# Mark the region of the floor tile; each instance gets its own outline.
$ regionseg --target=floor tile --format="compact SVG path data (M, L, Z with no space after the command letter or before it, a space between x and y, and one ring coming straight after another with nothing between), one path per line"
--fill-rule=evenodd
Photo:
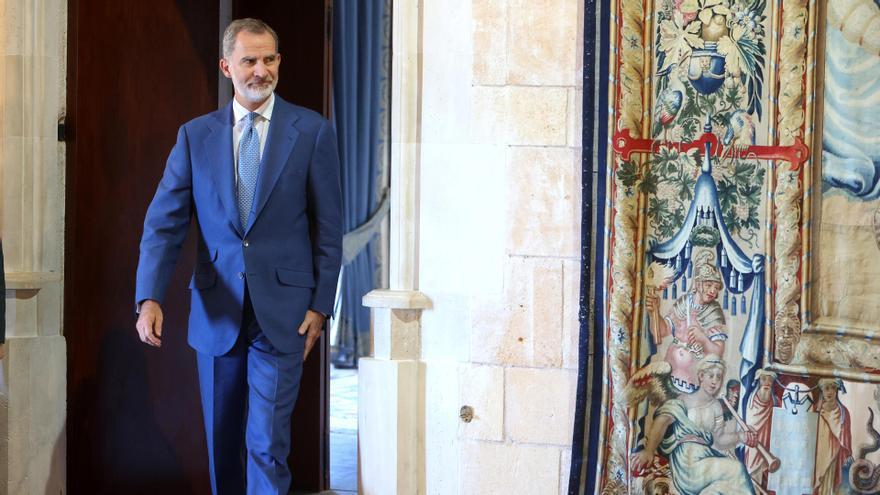
M330 487L340 495L355 494L357 489L357 403L358 381L357 370L337 369L331 365L330 399Z

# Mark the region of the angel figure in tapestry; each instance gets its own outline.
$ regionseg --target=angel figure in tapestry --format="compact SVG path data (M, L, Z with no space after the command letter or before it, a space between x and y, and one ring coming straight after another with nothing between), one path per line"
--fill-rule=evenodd
M671 384L671 365L666 362L652 363L633 375L625 393L628 403L635 404L647 398L656 408L646 438L645 448L633 455L632 470L639 475L647 471L654 465L658 453L667 460L673 484L677 492L682 495L714 494L734 495L755 493L751 479L742 462L723 453L741 444L755 445L756 437L753 431L731 431L726 428L724 407L717 397L725 383L726 366L719 356L709 353L698 364L695 372L698 388L694 393L679 393Z

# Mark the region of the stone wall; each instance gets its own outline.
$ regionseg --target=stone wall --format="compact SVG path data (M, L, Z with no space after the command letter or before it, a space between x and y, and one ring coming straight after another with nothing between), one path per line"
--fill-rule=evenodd
M424 363L424 490L429 494L566 493L576 384L579 282L581 105L583 2L574 0L424 0L422 18L421 166L419 212L418 290L431 299L434 307L422 313L421 359ZM469 423L458 418L461 406L472 406L475 418Z
M5 259L7 319L6 357L1 364L8 389L0 405L0 493L21 494L61 493L65 488L66 348L61 328L64 233L64 145L57 140L57 123L64 110L66 87L66 52L67 2L56 0L0 0L0 54L2 58L0 81L0 219Z

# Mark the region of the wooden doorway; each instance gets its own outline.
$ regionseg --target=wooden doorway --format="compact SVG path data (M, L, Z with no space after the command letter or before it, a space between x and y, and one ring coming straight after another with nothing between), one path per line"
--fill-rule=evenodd
M70 493L210 494L194 351L186 344L186 324L189 305L186 284L193 263L193 236L189 236L165 302L165 335L161 351L141 345L134 332L134 276L143 217L181 123L215 109L229 90L218 79L219 36L224 17L257 16L268 22L280 34L283 59L277 92L284 98L328 115L330 42L328 37L326 0L293 3L281 0L262 2L258 10L244 1L220 0L70 0L68 40L67 155L64 328L68 347L68 489ZM293 425L293 453L290 460L296 489L316 492L327 488L327 343L323 341L321 357L307 361Z

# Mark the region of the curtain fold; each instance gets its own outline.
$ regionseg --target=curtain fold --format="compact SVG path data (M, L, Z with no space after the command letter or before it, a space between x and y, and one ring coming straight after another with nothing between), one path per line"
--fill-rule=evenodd
M344 214L344 231L347 235L359 229L374 213L378 207L377 190L380 167L379 145L380 135L382 56L384 0L334 0L333 92L333 119L338 137ZM338 366L355 366L358 357L365 354L369 347L370 312L361 303L363 296L374 288L376 265L374 240L363 245L362 249L343 265L339 287L336 316L336 352L332 361Z

